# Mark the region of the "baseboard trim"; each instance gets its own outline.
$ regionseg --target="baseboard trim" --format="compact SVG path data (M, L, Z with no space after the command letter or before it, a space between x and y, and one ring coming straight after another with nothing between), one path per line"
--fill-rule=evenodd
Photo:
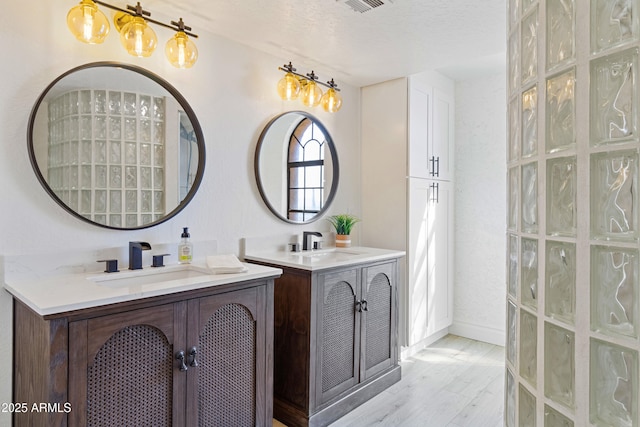
M470 323L455 321L449 328L449 333L463 337L496 345L503 346L505 345L506 335L504 330L497 329Z

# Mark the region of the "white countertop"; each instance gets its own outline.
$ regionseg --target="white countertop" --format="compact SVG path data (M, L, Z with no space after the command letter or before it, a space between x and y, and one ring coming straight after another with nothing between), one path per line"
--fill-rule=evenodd
M83 273L60 275L36 279L6 280L4 288L16 298L26 304L37 313L43 316L127 301L240 282L250 280L277 277L282 274L282 270L253 264L245 264L247 271L242 273L222 274L212 274L205 264L195 264L181 265L176 264L158 268L147 267L133 271L125 270L115 273ZM149 276L161 277L164 273L169 280L152 280ZM179 274L185 277L176 279ZM190 270L189 274L184 272ZM139 283L134 283L139 279Z
M363 263L399 258L405 256L405 252L401 251L366 247L333 248L297 252L275 251L258 251L245 254L244 259L248 261L255 261L267 263L280 266L312 271Z

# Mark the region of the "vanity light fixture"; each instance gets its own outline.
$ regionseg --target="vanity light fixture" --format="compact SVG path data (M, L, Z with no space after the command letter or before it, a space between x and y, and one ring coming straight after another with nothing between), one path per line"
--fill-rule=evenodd
M111 5L99 0L81 0L79 4L72 8L67 14L67 25L74 36L80 41L91 44L102 43L108 34L110 29L108 19L98 8L99 5L115 10L114 24L120 35L120 41L129 54L140 57L148 57L155 51L158 41L155 31L147 24L152 23L176 31L175 35L166 44L165 53L170 63L179 68L189 68L195 64L198 56L197 48L189 37L198 38L196 34L191 33L191 28L185 25L182 19L167 24L151 19L150 12L144 10L138 1L135 6L127 5L127 10Z
M342 107L342 98L334 80L332 79L326 83L320 82L313 71L305 75L297 73L291 62L277 68L286 73L279 81L277 85L277 91L282 100L294 100L300 97L304 105L310 107L314 107L318 105L322 105L323 109L328 112L336 112ZM320 85L330 88L323 94L322 88L318 86Z

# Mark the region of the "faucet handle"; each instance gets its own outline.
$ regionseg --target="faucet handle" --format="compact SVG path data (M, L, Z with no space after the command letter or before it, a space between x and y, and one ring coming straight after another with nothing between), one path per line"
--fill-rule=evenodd
M168 256L171 254L166 253L165 254L161 254L155 255L152 256L152 267L164 267L164 256Z
M117 259L106 259L102 260L98 260L97 262L105 262L106 264L106 269L103 271L107 273L119 272L118 267L118 263Z

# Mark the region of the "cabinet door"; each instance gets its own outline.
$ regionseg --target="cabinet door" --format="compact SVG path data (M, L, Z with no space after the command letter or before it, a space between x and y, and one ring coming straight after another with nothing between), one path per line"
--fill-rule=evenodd
M188 314L187 354L195 347L197 367L190 355L188 362L187 426L260 426L267 425L266 419L272 416L267 410L267 393L272 393L266 379L271 373L267 371L266 350L266 290L264 286L245 289L189 301Z
M319 274L318 279L317 343L316 356L316 381L315 385L317 406L321 404L358 383L360 379L358 366L360 357L360 316L356 315L361 304L361 298L359 290L359 268L341 271Z
M397 360L396 344L397 340L396 299L396 263L388 263L363 268L362 299L361 307L362 311L361 354L360 370L362 381L394 365Z
M69 395L73 410L70 414L69 425L104 426L124 426L143 425L152 420L155 426L184 426L184 408L185 374L179 370L179 364L174 355L174 349L183 348L186 303L176 303L90 319L70 323L70 342Z
M427 220L428 224L427 272L428 294L427 298L428 306L428 333L431 334L439 331L451 325L453 313L453 206L454 195L453 183L440 181L441 182L430 181L430 190Z
M430 177L431 165L429 161L431 138L431 102L432 92L431 88L420 84L412 80L409 86L409 103L408 114L409 118L408 122L409 130L409 176L413 177L426 178Z
M429 155L430 178L449 181L453 179L454 169L454 103L453 96L434 88L433 93L433 105L432 138L431 151Z
M410 178L409 183L409 205L408 234L409 242L407 254L408 258L408 287L406 296L408 311L407 318L408 345L414 345L428 337L427 323L428 319L428 283L427 252L429 240L429 226L428 217L433 181L422 179Z

